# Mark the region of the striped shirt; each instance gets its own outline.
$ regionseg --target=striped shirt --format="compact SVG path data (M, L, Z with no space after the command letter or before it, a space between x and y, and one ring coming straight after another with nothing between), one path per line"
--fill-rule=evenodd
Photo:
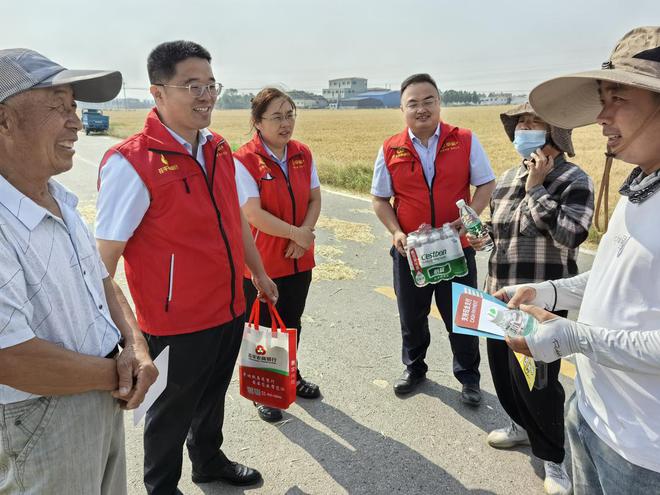
M111 319L102 280L109 275L101 260L92 237L84 221L75 209L78 201L72 193L53 180L49 181L49 190L59 205L63 218L58 218L13 187L4 177L0 175L0 279L0 350L20 344L37 337L78 353L100 357L109 354L120 340L120 333ZM0 405L29 399L36 396L0 384Z
M555 157L554 166L541 185L537 185L526 193L525 188L528 172L524 164L506 171L498 181L490 202L491 221L490 226L495 246L489 259L489 273L485 288L491 293L505 286L523 283L529 283L568 277L578 273L577 263L578 247L588 236L594 212L594 197L593 184L589 176L576 165L566 161L563 154Z

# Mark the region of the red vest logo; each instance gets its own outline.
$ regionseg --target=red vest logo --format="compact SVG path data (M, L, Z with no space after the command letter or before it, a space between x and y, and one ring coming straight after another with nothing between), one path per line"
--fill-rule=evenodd
M394 152L393 159L412 158L412 154L407 148L403 147L397 147Z
M260 156L259 160L258 167L260 173L263 174L270 174L271 171L269 167L264 160Z
M440 150L440 152L442 152L454 150L459 148L460 147L460 143L456 140L446 140L448 141L444 142Z
M258 355L262 356L266 354L266 350L262 345L258 345L255 350L255 353Z
M291 161L291 167L294 168L299 168L303 167L305 162L304 161L303 159L297 159Z
M161 154L161 161L165 166L162 167L158 169L158 173L162 175L163 174L167 172L169 172L179 170L179 166L175 164L171 165L169 163L167 159L164 155Z

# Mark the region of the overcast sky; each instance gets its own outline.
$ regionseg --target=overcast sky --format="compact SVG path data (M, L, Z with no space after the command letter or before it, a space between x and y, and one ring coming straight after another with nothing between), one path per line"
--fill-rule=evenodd
M537 83L553 75L597 68L606 60L616 41L634 26L660 24L660 0L507 0L493 1L394 0L274 0L162 0L158 1L96 0L2 0L1 47L27 47L41 52L68 68L113 68L123 72L129 96L145 98L147 88L146 59L152 47L166 40L187 39L200 43L211 52L216 79L228 87L254 91L268 84L320 92L331 78L353 76L368 77L370 87L385 86L396 88L407 75L417 72L431 72L442 89L528 91Z

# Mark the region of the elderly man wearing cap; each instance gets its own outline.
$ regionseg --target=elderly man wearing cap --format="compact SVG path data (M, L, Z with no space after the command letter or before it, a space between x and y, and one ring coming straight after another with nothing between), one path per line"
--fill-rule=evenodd
M508 340L512 348L547 363L576 353L576 392L569 402L567 428L572 452L575 494L656 494L660 485L660 319L660 237L657 220L660 209L660 55L660 26L638 28L628 33L619 43L601 70L576 74L547 81L531 91L530 101L538 113L550 124L571 128L598 122L607 138L608 162L614 157L636 166L619 191L622 196L611 218L609 229L601 240L591 271L573 278L502 289L501 295L531 314L542 323L532 335ZM579 309L579 323L560 318L544 309Z
M126 493L123 417L117 397L127 409L138 406L158 374L124 297L103 266L92 237L76 209L77 197L51 178L72 168L76 135L81 128L74 100L100 102L110 100L119 92L122 78L119 72L68 70L34 51L23 49L0 50L0 265L0 465L0 493Z
M577 247L587 238L593 215L593 184L588 175L576 165L566 160L565 155L574 156L571 131L547 124L534 111L528 102L501 114L501 119L507 135L522 158L521 163L508 170L499 178L490 203L491 220L490 229L495 244L489 262L487 286L492 294L506 285L539 282L577 275ZM489 339L487 343L490 370L499 401L512 420L508 427L494 430L488 436L488 443L495 448L509 448L523 444L531 444L533 453L544 461L546 494L566 494L571 492L571 483L564 467L564 390L558 379L561 360L549 364L537 363L537 382L531 391L514 354L502 340ZM474 249L481 250L486 240L467 236ZM567 311L555 313L567 317Z

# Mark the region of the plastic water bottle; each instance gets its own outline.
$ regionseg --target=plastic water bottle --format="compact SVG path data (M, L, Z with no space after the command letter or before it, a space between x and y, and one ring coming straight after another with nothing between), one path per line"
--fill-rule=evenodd
M418 254L418 250L421 246L418 234L415 230L407 235L406 249L407 257L411 273L416 286L421 287L428 285L428 282L421 266Z
M538 321L529 314L517 309L511 309L503 308L501 309L491 308L488 313L488 318L495 324L504 330L507 335L511 337L524 337L530 335L535 332L538 326Z
M491 308L488 313L488 317L491 321L504 330L509 337L524 337L533 334L536 330L538 326L538 321L530 315L520 310L512 309L501 309ZM548 381L547 364L542 362L535 361L536 370L534 383L533 387L540 390L546 388Z
M475 237L481 239L486 239L486 243L482 247L481 251L491 251L494 246L493 242L488 232L488 229L484 226L476 212L461 199L456 202L456 205L459 209L459 214L463 225L470 234Z
M442 228L442 233L444 241L451 247L448 251L449 264L451 268L451 278L458 277L462 277L468 275L468 265L461 246L460 239L457 232L449 223L445 223Z

